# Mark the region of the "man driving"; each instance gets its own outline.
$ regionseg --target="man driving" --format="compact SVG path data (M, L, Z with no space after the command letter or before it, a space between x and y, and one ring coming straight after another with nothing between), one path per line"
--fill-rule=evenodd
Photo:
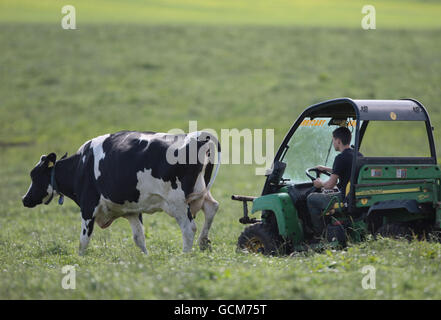
M324 193L316 192L309 194L307 198L307 204L310 215L313 228L314 236L316 239L321 238L325 225L322 213L328 204L332 196L338 195L342 201L344 199L346 187L350 179L352 166L352 162L354 151L350 146L351 138L351 131L345 127L340 127L333 131L333 145L336 151L341 152L335 158L332 168L322 166L318 166L315 168L323 172L325 171L331 173L329 180L324 182L318 177L313 183L315 188L320 189L322 188L331 190L337 185L339 192ZM363 154L358 153L360 157Z

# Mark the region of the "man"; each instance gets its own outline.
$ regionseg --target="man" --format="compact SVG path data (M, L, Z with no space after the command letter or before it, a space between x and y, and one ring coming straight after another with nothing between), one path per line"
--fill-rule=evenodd
M311 193L307 198L307 204L309 212L311 216L311 220L313 227L314 237L317 239L321 237L325 226L322 213L328 204L332 196L339 196L342 200L345 195L346 186L350 179L352 166L352 162L354 151L350 146L351 138L351 133L349 129L345 127L340 127L333 131L333 145L336 151L342 152L336 156L332 168L321 166L316 167L317 169L331 173L330 179L324 182L318 177L314 182L314 186L318 189L322 188L332 190L336 185L341 192L321 193ZM360 157L363 154L358 153Z

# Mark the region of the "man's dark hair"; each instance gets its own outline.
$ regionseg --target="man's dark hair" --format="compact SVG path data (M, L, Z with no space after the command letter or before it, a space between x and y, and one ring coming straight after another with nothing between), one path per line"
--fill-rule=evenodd
M341 140L344 146L350 144L351 140L351 134L350 130L346 127L339 127L333 131L333 137L337 139L337 138Z

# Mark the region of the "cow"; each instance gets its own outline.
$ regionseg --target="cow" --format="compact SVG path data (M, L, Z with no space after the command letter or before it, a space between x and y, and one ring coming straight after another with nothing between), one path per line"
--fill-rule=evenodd
M110 226L115 219L123 217L129 221L133 235L133 241L147 255L142 214L163 211L175 218L181 229L183 242L183 252L191 251L196 230L195 215L201 208L205 216L205 221L198 240L201 251L211 246L208 234L219 205L210 193L210 189L216 177L220 164L220 145L215 136L207 132L199 131L186 134L174 134L132 131L121 131L96 137L84 143L73 156L67 157L67 153L58 160L55 152L42 156L31 172L31 184L27 192L22 198L23 206L31 208L43 203L48 205L55 195L60 195L59 201L61 205L65 196L71 199L81 208L81 228L79 254L84 255L92 235L94 224L104 229ZM215 149L217 149L217 165L215 162ZM215 171L212 175L215 163Z

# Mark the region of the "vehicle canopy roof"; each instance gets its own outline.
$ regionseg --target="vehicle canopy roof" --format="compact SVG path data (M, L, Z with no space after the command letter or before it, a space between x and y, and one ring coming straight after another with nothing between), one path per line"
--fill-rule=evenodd
M311 106L304 111L303 117L309 117L314 118L321 117L344 118L350 117L361 120L386 121L430 121L428 114L423 105L417 101L412 99L392 100L355 100L348 98L339 98L322 102Z

